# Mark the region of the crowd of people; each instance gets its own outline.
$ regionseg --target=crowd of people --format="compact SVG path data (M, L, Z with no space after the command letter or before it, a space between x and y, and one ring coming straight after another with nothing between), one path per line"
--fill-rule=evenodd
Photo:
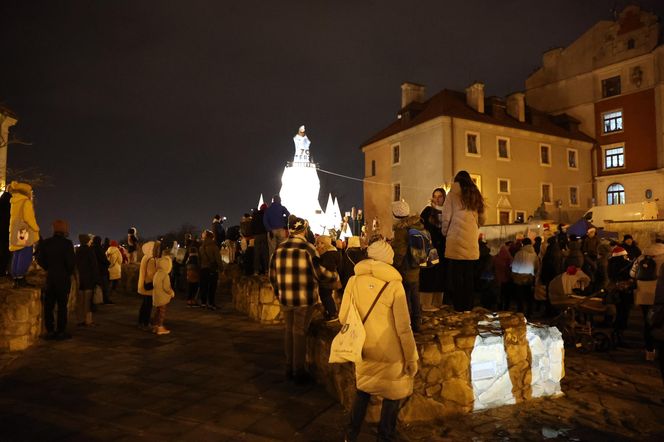
M479 305L491 311L516 309L528 318L554 316L567 307L591 301L600 304L604 322L611 327L620 345L632 305L640 305L644 319L644 344L648 361L664 351L664 339L660 339L662 325L653 327L664 313L664 235L658 234L655 242L641 251L631 235L624 235L622 242L601 238L591 225L582 236L569 233L567 225L558 225L556 233L545 224L537 236L527 231L501 244L494 256L479 229L485 218L485 201L467 171L458 172L448 193L441 187L433 190L429 204L418 214L412 213L409 204L404 200L392 202L392 237L386 239L379 230L367 232L364 228L331 231L315 236L306 220L288 212L276 195L269 204L244 214L238 226L224 229L222 216L216 215L199 239L187 234L182 247L176 242L140 241L136 227L129 228L124 245L92 235L80 235L77 249L67 237L69 228L63 219L53 222L53 237L38 242L39 230L32 207L30 186L12 182L10 234L11 272L16 288L30 284L24 279L34 248L37 262L48 273L43 298L47 339L68 339L66 304L73 274L77 282L77 325L91 327L96 304L113 304L111 296L121 278L123 263L138 263L137 293L143 298L138 315L139 327L162 336L171 332L165 325L166 307L177 291L185 293L187 307L216 311L216 288L224 263L238 262L247 275L267 275L280 303L285 325L286 376L298 384L310 381L305 366L306 333L316 304L322 303L327 322L345 324L354 308L362 319L366 333L362 362L356 364L357 392L347 432L347 441L356 440L371 394L383 397L378 436L389 441L394 437L399 402L412 393L414 377L419 367L414 335L422 328L423 312L439 309L444 304L461 313ZM425 238L434 259L418 260L414 238ZM15 218L19 212L23 216L19 225ZM53 316L56 305L57 324Z

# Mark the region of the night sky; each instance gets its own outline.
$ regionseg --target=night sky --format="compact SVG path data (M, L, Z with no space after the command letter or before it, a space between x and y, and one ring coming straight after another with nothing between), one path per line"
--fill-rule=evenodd
M541 64L541 54L550 48L568 45L599 20L612 18L611 8L626 6L626 0L535 0L329 1L49 1L3 0L0 4L0 101L20 117L13 134L33 142L33 146L9 146L9 167L16 170L30 169L48 175L52 186L36 188L36 214L45 236L51 236L50 221L59 217L70 221L72 236L85 232L123 240L127 227L136 226L143 237L164 233L186 222L205 228L217 212L230 218L225 225L237 224L242 213L256 206L260 192L267 198L279 191L284 162L293 158L292 138L301 124L306 124L312 153L323 169L356 177L364 175L360 144L393 120L400 106L400 84L407 80L427 85L427 97L444 88L462 90L474 80L485 82L487 95L504 95L524 88L525 78ZM339 196L342 212L362 203L362 184L320 173L323 209L330 191ZM636 3L664 18L664 0L644 0Z

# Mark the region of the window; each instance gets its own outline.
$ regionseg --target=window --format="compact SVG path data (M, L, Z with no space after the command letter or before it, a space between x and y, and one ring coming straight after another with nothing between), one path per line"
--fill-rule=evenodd
M602 98L605 98L621 94L621 80L620 76L613 77L602 80Z
M604 168L605 170L621 168L625 167L624 154L624 146L612 146L604 148Z
M623 129L623 124L622 111L620 110L609 112L602 114L603 129L603 134L608 134L617 132L621 132Z
M475 132L466 132L466 155L471 156L480 156L480 145L479 134Z
M569 202L570 206L574 207L578 207L579 205L579 191L578 187L574 186L570 186L572 187L569 187Z
M482 191L481 182L481 176L477 174L470 174L470 176L472 180L477 187L480 192Z
M498 193L501 194L510 194L510 180L508 179L502 178L498 178Z
M400 163L400 144L396 144L392 146L392 153L393 155L392 160L392 164L395 165Z
M540 147L540 164L546 166L551 166L551 146L543 144L541 144Z
M614 183L609 185L607 189L607 204L612 205L625 204L625 191L623 185L618 183Z
M634 49L635 45L635 40L633 39L629 39L627 42L627 49Z
M526 221L526 211L522 211L516 210L515 213L515 218L514 222L517 223L525 223Z
M546 203L551 203L552 201L552 184L550 183L541 183L541 197L543 202Z
M511 220L510 221L511 215L511 211L509 210L505 210L499 209L498 212L498 220L499 224L503 225L505 224L509 224Z
M498 159L505 160L509 160L511 156L510 155L510 140L507 138L497 137L497 155Z
M577 170L578 168L578 151L575 149L567 149L567 165L569 169L573 169Z
M376 162L377 161L373 160L371 162L371 176L376 176Z
M401 196L400 185L401 184L397 183L393 185L393 201L399 201L401 200Z

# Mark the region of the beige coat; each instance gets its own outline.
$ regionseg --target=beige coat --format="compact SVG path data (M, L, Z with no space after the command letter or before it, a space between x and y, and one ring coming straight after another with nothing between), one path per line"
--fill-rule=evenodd
M174 292L171 286L169 274L172 268L172 261L170 257L162 257L156 259L157 270L154 276L153 281L154 286L153 293L153 306L158 307L168 304L174 296Z
M653 258L657 267L657 275L660 275L664 261L664 244L660 243L653 243L643 249L642 254L635 261L630 272L631 278L636 278L640 263L644 258L644 256L649 256ZM635 296L634 301L635 305L654 305L655 291L657 284L657 280L652 281L636 281L637 286L633 296Z
M143 256L140 263L137 290L139 294L147 296L152 296L154 290L146 290L144 286L145 281L152 281L157 269L156 266L156 261L153 256L155 242L151 241L142 245Z
M404 290L399 272L388 264L371 259L360 261L355 267L355 276L351 277L346 287L339 315L340 322L344 324L347 319L351 298L354 298L360 317L364 317L385 282L389 282L365 323L366 337L363 349L363 361L356 364L356 383L359 390L393 400L405 398L413 392L413 377L407 376L404 369L406 362L415 361L419 359L413 334L410 325L410 318Z
M442 232L446 239L445 257L449 259L462 260L475 260L479 259L479 247L478 243L479 233L479 226L484 223L484 215L479 215L477 211L473 211L464 209L461 198L461 189L459 183L454 183L444 203L442 213Z
M122 255L119 249L114 246L110 246L106 252L106 255L109 262L109 268L108 266L109 276L109 280L117 280L121 278L122 264Z

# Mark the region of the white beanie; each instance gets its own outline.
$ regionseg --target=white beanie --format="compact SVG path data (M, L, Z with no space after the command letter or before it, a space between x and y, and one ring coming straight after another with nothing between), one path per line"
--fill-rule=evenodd
M391 246L387 242L383 240L379 240L372 243L367 249L368 257L391 265L393 264L394 252Z
M398 201L392 202L392 212L394 217L398 218L402 218L406 217L410 215L410 209L408 203L402 200Z

